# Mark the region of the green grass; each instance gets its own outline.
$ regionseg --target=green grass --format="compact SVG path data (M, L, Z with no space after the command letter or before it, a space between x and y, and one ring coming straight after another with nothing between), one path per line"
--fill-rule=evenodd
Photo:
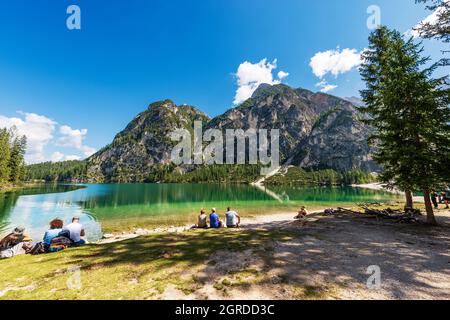
M22 182L17 184L7 183L0 184L0 193L3 193L16 191L33 187L39 184L31 183L22 183Z
M168 287L174 287L186 297L208 284L224 297L236 288L244 288L254 285L270 286L275 284L269 272L277 269L274 257L274 243L279 242L287 242L307 234L297 229L273 229L243 230L222 229L220 230L193 230L182 233L166 233L152 234L121 242L72 248L58 253L34 256L24 255L0 261L0 299L161 299ZM306 284L286 275L279 275L275 285L283 286L293 299L316 299L339 298L339 291L343 286L338 283L324 284ZM250 249L263 267L246 266L217 275L214 279L206 280L198 276L199 271L214 267L218 263L217 258L211 259L214 253L225 250L232 253L242 252ZM80 287L68 287L68 283L77 283L76 274L71 269L79 267ZM331 217L325 217L317 222L324 221ZM391 208L401 204L391 203Z
M112 244L94 245L70 249L57 253L34 256L28 255L18 256L11 259L0 261L0 299L155 299L164 292L168 285L172 285L187 295L197 290L203 285L195 277L195 271L205 267L210 256L218 250L238 251L244 249L252 249L256 252L276 240L285 241L292 239L292 234L285 231L243 230L239 232L224 229L219 231L215 230L196 230L191 232L172 234L154 234ZM79 268L81 284L80 288L74 287L68 288L67 282L74 283L76 273L70 271L70 268ZM236 284L229 279L221 279L216 286L220 289Z

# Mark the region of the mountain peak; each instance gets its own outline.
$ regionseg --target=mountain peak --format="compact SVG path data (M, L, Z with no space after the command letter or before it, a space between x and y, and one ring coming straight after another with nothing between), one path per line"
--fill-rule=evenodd
M251 128L278 129L280 134L280 159L282 163L296 165L306 169L333 169L343 171L359 168L370 171L377 171L370 156L371 150L366 139L371 130L355 116L357 110L351 103L337 97L300 88L295 89L283 84L272 85L268 84L261 84L250 98L238 107L229 110L223 114L212 119L195 107L188 105L177 105L169 99L152 103L149 108L138 115L114 138L113 142L89 158L89 177L95 181L105 182L128 181L145 181L158 167L170 164L170 157L174 145L168 135L178 129L193 130L195 121L202 121L206 129L241 129L246 130ZM195 167L187 166L182 170L195 170Z
M293 90L292 88L284 84L275 84L273 85L265 83L261 83L258 87L254 92L251 97L252 99L262 97L269 95L281 94L285 92L287 91L285 90Z
M150 104L148 108L149 110L159 108L172 108L176 107L176 104L172 101L174 100L168 99L164 99L166 100L157 101Z
M265 83L263 83L258 86L258 87L253 93L251 97L252 98L254 98L261 95L262 94L267 90L271 90L269 89L273 86L272 85Z

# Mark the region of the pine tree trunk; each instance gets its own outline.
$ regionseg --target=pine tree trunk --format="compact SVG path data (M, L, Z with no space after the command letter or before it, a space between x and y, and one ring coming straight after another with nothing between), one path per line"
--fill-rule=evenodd
M427 219L428 224L433 225L437 225L437 222L435 218L433 209L430 197L430 191L428 190L424 190L423 193L424 193L425 207L426 207Z
M413 196L411 191L407 190L408 191L405 191L406 204L405 207L413 209Z

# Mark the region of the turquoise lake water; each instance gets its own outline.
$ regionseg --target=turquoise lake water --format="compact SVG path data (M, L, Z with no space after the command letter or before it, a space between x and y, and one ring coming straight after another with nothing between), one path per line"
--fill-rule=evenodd
M39 240L47 228L48 222L56 217L63 219L65 223L69 223L73 215L80 215L90 240L99 239L104 231L116 231L141 227L194 223L199 210L203 208L208 210L212 207L217 208L219 214L223 214L227 206L231 206L243 215L255 215L290 210L294 213L301 204L311 208L318 208L351 205L362 202L374 202L392 200L397 196L388 193L349 187L329 188L311 188L279 187L262 190L249 185L183 184L86 184L84 185L45 185L16 192L0 194L0 233L4 235L17 225L25 226L34 240Z

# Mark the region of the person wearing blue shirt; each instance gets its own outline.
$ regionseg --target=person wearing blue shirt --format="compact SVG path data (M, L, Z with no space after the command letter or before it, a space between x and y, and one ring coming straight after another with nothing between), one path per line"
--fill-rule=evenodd
M43 243L46 247L50 246L51 242L54 238L58 237L63 227L63 221L59 219L55 219L50 222L50 229L45 232L43 239Z
M212 208L211 211L211 213L209 217L210 219L210 227L213 228L221 228L223 227L223 223L220 219L217 213L215 208Z

